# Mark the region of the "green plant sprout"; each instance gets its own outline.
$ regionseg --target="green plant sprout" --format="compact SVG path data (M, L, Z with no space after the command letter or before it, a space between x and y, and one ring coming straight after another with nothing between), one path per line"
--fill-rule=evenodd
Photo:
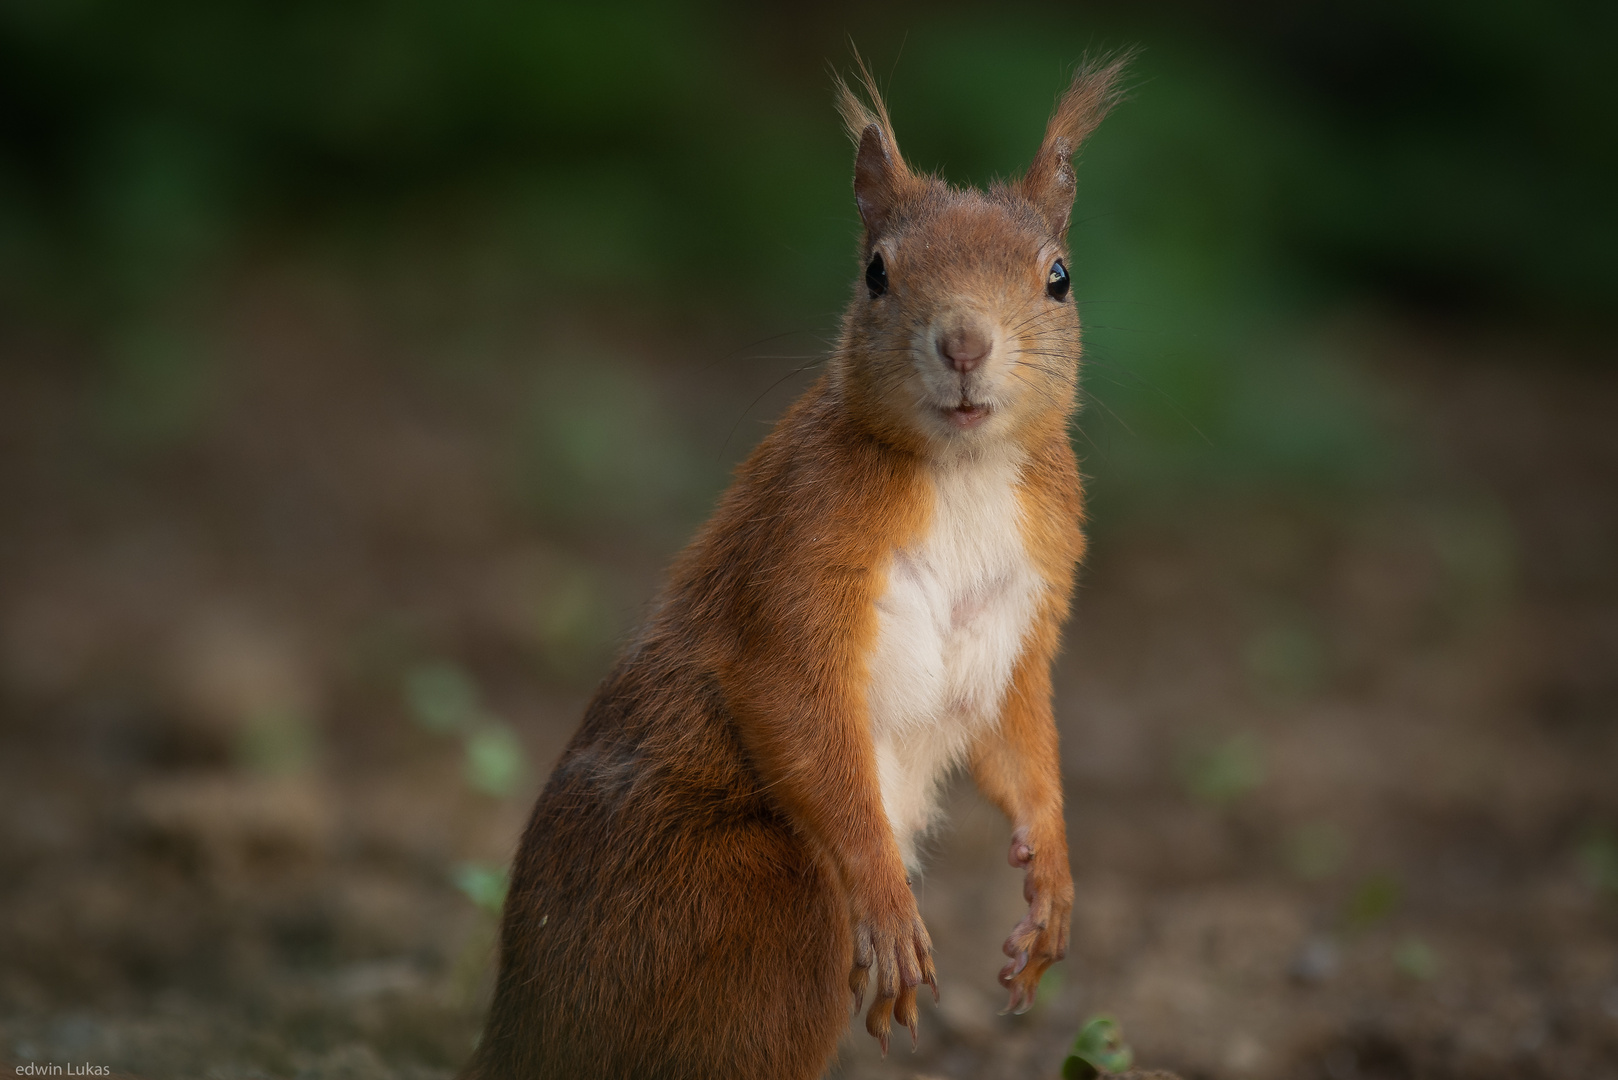
M469 1006L476 998L481 980L488 966L491 953L498 938L498 928L503 906L509 890L509 872L505 867L479 862L468 862L457 865L452 872L451 879L456 886L472 903L477 911L477 918L466 939L450 973L450 998L461 1007Z
M417 725L435 734L458 736L464 751L463 775L469 787L493 798L504 799L517 795L529 773L526 755L516 732L482 706L475 682L457 665L442 661L420 665L406 674L402 689L408 712ZM507 893L510 872L504 867L470 861L456 866L451 874L454 884L481 912L498 919ZM467 956L482 956L487 943L480 935L467 945ZM456 984L467 990L474 964L463 957L464 979L458 974Z
M504 725L491 725L472 732L465 741L465 776L471 788L496 798L507 798L517 793L527 774L526 758L520 742L514 732Z
M453 872L454 883L478 908L492 915L498 916L503 906L509 886L509 874L505 868L488 864L468 862L458 865Z
M1084 1023L1061 1070L1062 1080L1090 1080L1101 1075L1122 1072L1130 1068L1133 1061L1133 1050L1122 1041L1121 1028L1111 1016L1100 1014L1091 1017Z
M464 745L464 777L472 789L495 798L508 798L518 793L530 770L520 739L510 727L483 707L474 681L460 668L447 662L434 662L413 668L404 679L403 692L409 713L418 726L434 733L459 735Z

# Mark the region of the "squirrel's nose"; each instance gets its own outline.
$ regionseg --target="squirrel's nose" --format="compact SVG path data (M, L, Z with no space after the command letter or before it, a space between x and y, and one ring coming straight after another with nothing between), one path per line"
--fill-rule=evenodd
M974 370L989 353L992 345L991 338L981 327L974 325L962 325L952 329L938 339L937 348L943 360L958 372L965 373Z

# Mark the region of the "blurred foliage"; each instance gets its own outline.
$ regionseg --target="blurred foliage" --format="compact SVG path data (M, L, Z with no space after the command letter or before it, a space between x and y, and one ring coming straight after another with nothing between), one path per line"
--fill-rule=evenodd
M1592 888L1618 899L1618 842L1609 830L1590 830L1578 845L1577 854L1581 869Z
M453 876L456 887L482 911L498 916L504 904L509 885L508 871L503 867L480 863L462 863L455 868Z
M496 949L501 913L509 891L510 877L508 868L481 862L466 862L455 866L450 879L475 907L477 918L452 967L449 980L450 998L458 1007L468 1007L479 1001L480 992L486 984L490 960Z
M1428 524L1433 546L1444 573L1446 607L1451 619L1458 625L1485 623L1488 616L1498 614L1511 594L1516 578L1517 543L1510 520L1502 508L1493 500L1480 497L1431 508Z
M1181 769L1183 781L1192 795L1209 803L1220 804L1230 803L1258 787L1263 781L1265 772L1262 745L1256 735L1244 731L1205 745L1193 746L1183 755Z
M1098 1015L1087 1018L1061 1068L1062 1080L1090 1080L1100 1074L1125 1072L1133 1062L1133 1050L1123 1042L1121 1028L1111 1016Z
M452 664L436 662L422 665L407 672L404 684L405 696L412 717L423 729L442 734L469 730L479 720L481 713L476 687L463 670Z
M705 504L711 491L723 484L726 473L716 460L699 458L686 431L679 428L658 393L653 374L619 356L563 344L534 378L524 425L526 439L516 452L523 499L549 525L564 526L572 519L599 523L618 531L639 526L675 533L667 539L678 542L698 521L688 520L690 507ZM557 563L551 576L550 596L538 630L559 667L615 635L616 627L595 622L601 609L595 599L605 588L587 565Z
M1489 325L1526 321L1571 333L1599 325L1618 288L1618 206L1608 192L1618 153L1618 88L1605 74L1618 8L1494 3L1051 5L800 5L764 12L721 3L569 5L510 0L207 4L191 0L0 0L0 308L38 310L84 328L101 343L109 428L139 442L182 439L207 401L211 356L183 331L184 296L213 289L230 266L292 247L331 251L364 264L416 259L494 268L480 295L518 278L601 311L704 312L823 332L847 292L857 223L849 191L850 154L831 107L826 63L846 68L852 38L887 83L903 149L916 164L976 183L1023 167L1069 66L1088 50L1141 45L1129 100L1085 149L1073 235L1075 291L1086 317L1089 405L1076 436L1103 502L1121 492L1148 497L1213 477L1317 491L1396 475L1402 458L1379 428L1374 396L1317 327L1346 310L1410 310ZM560 343L541 368L577 377L564 399L543 377L534 396L533 490L547 516L587 513L644 526L706 500L719 481L668 425L646 381ZM1491 575L1497 552L1453 547L1458 575Z
M506 725L491 725L472 733L466 741L465 770L467 781L474 789L495 798L507 798L516 794L529 773L525 751L515 733Z
M403 694L410 715L417 725L436 734L454 734L462 740L464 755L464 776L470 788L496 799L515 796L531 774L524 746L509 725L483 707L476 684L462 668L441 660L412 668L404 677Z
M269 776L295 775L311 767L319 757L320 743L318 733L308 717L295 709L276 707L261 710L246 718L235 741L234 756L239 764L254 773Z
M1347 930L1354 931L1364 930L1389 917L1398 907L1403 895L1403 889L1399 880L1391 874L1379 873L1366 878L1356 889L1350 899L1344 914L1344 923Z
M1257 688L1264 694L1286 698L1305 696L1319 687L1326 667L1324 647L1318 635L1300 620L1288 620L1269 625L1253 635L1247 643L1244 658L1247 669Z
M1438 966L1437 955L1430 945L1421 938L1412 936L1402 940L1394 947L1393 958L1394 966L1403 976L1420 981L1429 981L1436 976Z
M210 395L210 358L195 335L169 321L142 312L116 325L105 340L105 369L97 401L103 431L118 444L145 447L173 445L182 442L195 431L206 410Z
M1302 823L1295 827L1287 837L1285 854L1288 867L1300 878L1307 881L1317 881L1331 877L1341 869L1347 858L1349 845L1343 830L1328 822L1315 821Z

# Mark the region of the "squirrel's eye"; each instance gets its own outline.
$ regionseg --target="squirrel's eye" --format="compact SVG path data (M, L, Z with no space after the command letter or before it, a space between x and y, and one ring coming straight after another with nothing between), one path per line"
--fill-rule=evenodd
M866 270L865 280L873 299L886 293L888 286L888 281L884 262L880 253L876 253L872 258Z
M1070 289L1070 280L1068 272L1062 260L1058 259L1052 266L1048 274L1046 290L1049 296L1054 300L1061 301L1065 299Z

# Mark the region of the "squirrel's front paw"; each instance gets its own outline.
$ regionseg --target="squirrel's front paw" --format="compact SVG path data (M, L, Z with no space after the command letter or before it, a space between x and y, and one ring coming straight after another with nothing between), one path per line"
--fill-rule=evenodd
M856 1012L862 1004L869 973L874 969L876 994L866 1017L866 1030L880 1041L884 1057L889 1047L890 1017L911 1031L913 1047L917 1038L916 988L923 983L930 985L936 1002L938 995L930 939L907 885L887 902L870 906L855 919L854 964L849 978Z
M1032 1007L1040 978L1048 967L1065 956L1068 943L1073 895L1073 886L1064 851L1051 852L1042 856L1028 840L1026 830L1019 829L1014 836L1008 860L1012 865L1028 869L1023 893L1030 906L1028 914L1016 925L1004 944L1003 951L1011 960L1000 970L1000 981L1011 990L1006 1012L1023 1013Z

